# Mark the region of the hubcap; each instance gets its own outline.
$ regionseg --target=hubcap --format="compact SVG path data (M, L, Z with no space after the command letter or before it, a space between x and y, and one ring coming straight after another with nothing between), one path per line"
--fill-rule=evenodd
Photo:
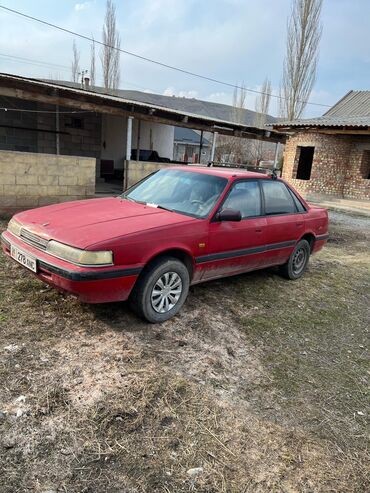
M151 303L154 310L159 313L165 313L171 310L177 303L181 295L183 287L181 277L175 272L169 272L162 275L156 282L153 288L151 295Z
M305 265L306 257L306 252L303 248L299 248L294 254L293 259L292 266L295 274L299 274L303 269Z

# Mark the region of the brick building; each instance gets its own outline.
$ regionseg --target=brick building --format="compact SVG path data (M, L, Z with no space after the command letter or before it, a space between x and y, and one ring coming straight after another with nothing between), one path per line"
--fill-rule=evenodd
M350 91L324 115L318 118L299 120L288 122L281 121L272 125L274 129L287 132L289 137L285 147L282 176L295 186L308 199L333 197L361 199L366 200L370 199L370 91Z

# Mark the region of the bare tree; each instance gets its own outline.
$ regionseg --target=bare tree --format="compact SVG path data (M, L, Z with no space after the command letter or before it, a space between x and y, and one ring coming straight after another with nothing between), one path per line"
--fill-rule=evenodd
M95 86L96 71L95 62L96 57L95 52L95 45L94 38L92 38L93 40L91 44L90 51L90 84L93 86Z
M248 150L247 141L239 137L231 136L227 136L219 135L215 156L215 161L223 161L237 163L242 163L247 160ZM233 106L231 117L232 121L236 123L244 123L244 111L246 107L246 101L247 91L243 83L239 87L235 87L232 100L232 108Z
M104 85L106 89L117 89L119 84L120 72L120 53L118 50L120 47L120 36L117 30L116 23L116 10L115 6L111 0L107 0L105 18L103 27L102 40L104 44L101 51L100 56L102 65Z
M71 80L74 82L79 82L79 73L81 72L80 67L80 53L78 49L77 48L76 43L77 42L73 41L73 56L71 66Z
M267 113L268 115L269 110L271 95L271 84L270 79L266 78L263 83L262 87L261 92L256 98L255 103L255 112L256 110L254 125L258 128L265 128ZM254 161L257 166L263 158L264 150L264 142L259 140L254 140L251 146L251 154Z
M289 120L293 120L301 117L311 93L316 77L316 72L322 28L320 20L322 4L322 0L293 0L292 10L287 26L287 37L286 54L284 62L282 86L281 89L281 115Z

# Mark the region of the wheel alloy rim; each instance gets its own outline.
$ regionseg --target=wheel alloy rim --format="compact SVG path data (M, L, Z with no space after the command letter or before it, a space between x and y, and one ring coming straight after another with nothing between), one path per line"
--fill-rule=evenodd
M300 274L303 269L305 265L306 259L306 251L302 248L300 248L294 253L292 265L293 267L293 272L296 274Z
M154 310L158 313L166 313L172 309L179 301L183 287L181 277L175 272L169 272L164 274L156 281L151 294L151 303Z

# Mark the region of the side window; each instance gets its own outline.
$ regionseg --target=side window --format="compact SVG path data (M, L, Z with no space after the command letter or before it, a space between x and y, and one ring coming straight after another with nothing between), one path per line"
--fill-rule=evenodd
M238 210L241 212L242 218L252 217L261 215L261 204L260 189L258 183L254 181L246 181L237 183L234 185L223 205L223 210L228 208Z
M267 215L278 214L288 214L296 212L296 208L292 197L290 193L284 183L277 181L273 180L267 181L262 181L262 186L264 195L265 205L265 211Z
M306 210L301 202L292 190L290 188L290 193L293 198L295 204L298 211L299 212L305 212Z

